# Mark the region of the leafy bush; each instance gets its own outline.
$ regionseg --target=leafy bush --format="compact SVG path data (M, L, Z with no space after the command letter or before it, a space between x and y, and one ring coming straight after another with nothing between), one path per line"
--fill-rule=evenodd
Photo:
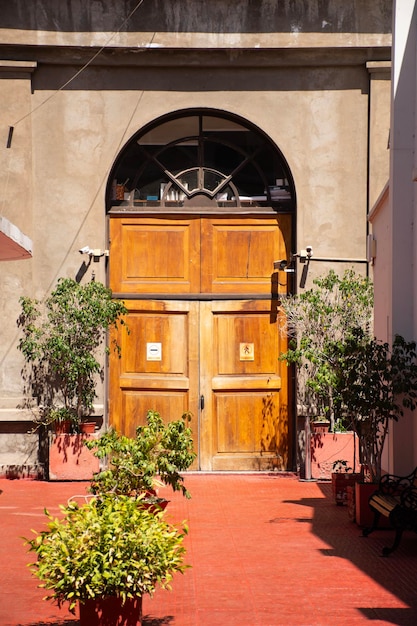
M358 275L352 270L346 270L340 278L332 269L327 275L315 279L313 289L282 299L282 307L286 315L286 323L283 330L290 339L289 348L280 358L297 367L297 402L301 411L313 415L324 415L329 418L333 429L336 420L341 418L336 388L334 345L341 344L354 334L359 327L370 339L372 334L373 296L373 286L368 278Z
M197 455L192 450L193 443L191 430L188 425L190 414L184 414L181 419L165 424L159 413L152 410L148 412L146 425L136 427L136 438L130 438L111 429L97 439L86 441L85 445L100 459L107 459L109 467L94 475L92 483L92 492L97 493L109 492L136 495L154 489L157 475L163 483L172 487L173 491L180 491L187 497L191 497L184 484L184 479L180 472L188 469Z
M63 519L55 518L45 510L48 520L47 529L39 533L32 539L26 539L30 551L36 554L37 561L30 564L31 572L42 581L40 587L54 591L44 599L56 601L59 606L68 601L70 611L74 613L78 601L82 603L89 599L117 596L125 603L126 599L153 593L157 585L168 589L174 573L184 571L187 566L183 563L185 552L183 540L188 528L183 524L180 530L165 521L162 512L157 513L138 507L136 500L126 496L102 496L80 506L75 501L61 507Z
M70 417L76 424L91 411L95 397L96 376L102 374L102 368L97 358L97 350L104 342L108 329L124 323L123 317L127 310L122 302L113 300L111 291L102 284L94 281L81 285L71 279L67 278L59 280L56 288L43 303L27 297L20 298L22 310L18 323L22 329L23 335L19 342L19 347L31 369L28 378L28 387L26 391L37 400L37 404L42 408L41 421L48 423ZM115 350L120 348L115 344Z
M381 466L382 454L390 422L397 421L403 414L405 409L415 410L417 403L417 362L416 343L407 341L397 334L392 345L374 339L370 340L367 335L358 329L356 333L345 341L334 345L335 385L346 420L351 424L359 439L360 460L368 474L370 482L378 482L381 476Z

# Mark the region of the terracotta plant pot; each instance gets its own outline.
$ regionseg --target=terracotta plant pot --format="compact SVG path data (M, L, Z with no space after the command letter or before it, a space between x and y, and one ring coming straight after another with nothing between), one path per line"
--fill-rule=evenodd
M355 522L360 526L370 526L372 522L373 516L372 512L368 504L369 497L376 490L376 485L357 481L353 484L347 486L347 498L348 514L350 521Z
M163 498L153 498L147 501L146 499L141 501L140 504L141 507L152 512L158 512L161 510L165 510L169 502L169 501Z
M79 604L80 620L80 626L140 626L142 623L142 597L138 597L133 599L127 599L124 605L122 605L122 600L114 595L109 597L88 600L83 604Z
M369 527L372 525L374 518L374 514L369 505L369 497L375 492L378 487L378 483L372 483L356 482L352 488L353 494L353 520L361 527ZM378 528L383 529L391 528L391 525L388 519L383 516L382 515L379 521Z
M348 504L347 487L352 486L362 478L362 473L347 473L333 472L332 475L332 488L333 496L337 505L341 505Z
M157 493L154 489L150 489L145 492L145 497L139 500L138 501L140 507L153 512L158 512L161 510L165 510L169 502L167 499L159 497Z
M61 420L63 421L59 421L53 422L53 429L56 434L67 434L71 432L71 428L72 424L70 420Z
M368 502L370 497L377 489L378 485L374 483L357 482L355 485L355 519L357 524L362 527L371 527L374 518L374 514L370 507Z
M347 497L347 503L348 517L351 522L355 522L356 520L355 496L355 484L351 485L346 486Z
M96 424L95 422L81 422L79 426L80 430L81 433L88 434L92 434L95 432Z
M314 420L316 421L312 421L310 426L312 433L324 433L322 434L329 432L330 422L331 421L321 420Z

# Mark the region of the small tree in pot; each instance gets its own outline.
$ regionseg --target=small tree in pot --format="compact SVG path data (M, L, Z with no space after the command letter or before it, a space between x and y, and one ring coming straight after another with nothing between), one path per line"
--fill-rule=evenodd
M31 298L25 297L20 298L22 310L18 323L24 333L19 342L19 347L31 369L28 374L27 381L28 404L34 399L40 409L40 416L37 421L47 425L64 420L71 420L76 431L82 418L90 414L96 394L96 377L102 374L102 367L97 357L98 349L104 342L108 329L124 323L123 317L127 310L122 302L113 300L111 291L101 283L93 281L83 285L69 278L59 280L55 289L43 303Z
M99 458L107 461L107 467L93 477L91 489L96 494L109 492L134 496L153 493L158 479L163 483L170 486L175 491L181 491L188 499L190 495L184 484L184 477L179 473L188 469L196 458L193 448L192 432L189 423L191 416L186 412L181 419L165 423L157 411L151 410L147 412L146 424L136 427L136 437L130 438L111 429L96 440L85 441L85 445Z
M141 623L141 603L143 594L153 594L157 585L167 589L174 574L185 570L183 541L188 528L183 524L180 529L165 521L162 512L151 512L137 506L137 501L127 496L101 495L80 506L74 501L62 508L64 519L53 518L47 511L48 522L47 529L36 534L35 538L26 540L30 551L36 554L38 560L30 565L32 573L42 581L40 587L53 592L44 599L56 601L59 607L68 602L70 612L74 613L78 603L80 608L80 625L85 626L100 626L104 624L119 624L123 626L135 626Z
M369 338L361 329L357 329L353 337L348 338L345 342L333 345L333 360L336 377L336 386L345 416L345 420L351 424L358 436L360 451L360 460L368 474L369 482L378 482L381 477L381 467L382 455L390 423L399 420L405 409L414 410L417 405L417 383L416 342L408 342L402 337L397 335L392 345Z
M368 278L357 274L352 270L346 270L341 277L332 270L326 275L314 279L312 288L300 294L293 295L282 299L282 307L285 313L285 325L282 330L290 338L289 349L280 358L297 367L297 402L302 412L308 415L326 417L330 422L332 431L337 421L341 422L334 364L334 345L351 337L358 327L371 337L373 306L373 286Z

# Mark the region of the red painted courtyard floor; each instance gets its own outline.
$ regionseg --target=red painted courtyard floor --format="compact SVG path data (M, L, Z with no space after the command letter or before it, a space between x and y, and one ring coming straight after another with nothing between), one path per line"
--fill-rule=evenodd
M144 626L350 626L369 623L373 626L388 624L409 626L417 624L417 534L406 534L397 552L387 558L380 557L382 547L391 541L391 531L378 531L366 539L361 537L361 530L348 519L347 509L333 504L330 484L299 481L296 476L275 474L189 474L185 480L193 498L189 501L177 494L171 496L167 514L176 521L188 520L187 559L192 566L184 575L174 578L172 592L159 590L153 598L144 598ZM44 523L44 506L58 515L58 505L73 495L86 492L87 483L59 483L2 479L0 483L3 492L0 496L0 626L69 626L78 624L77 617L42 599L44 595L26 566L32 555L27 554L21 536L30 536L31 527L40 530Z

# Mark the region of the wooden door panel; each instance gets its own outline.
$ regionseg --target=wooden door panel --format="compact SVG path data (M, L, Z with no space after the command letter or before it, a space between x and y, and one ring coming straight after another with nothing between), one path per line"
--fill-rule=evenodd
M201 252L202 260L201 293L218 293L241 294L247 293L270 294L273 289L271 278L274 260L288 258L290 254L289 243L289 231L290 223L287 216L281 216L274 218L254 219L243 216L239 218L207 218L202 222L201 235Z
M151 409L159 412L165 422L178 419L188 410L188 389L178 390L172 392L157 390L153 391L134 388L136 389L121 389L121 407L120 418L117 422L113 424L117 430L131 437L135 437L136 427L145 423L145 419L147 412Z
M177 312L170 314L164 311L160 312L141 310L129 312L129 330L130 334L126 339L131 345L134 341L134 349L125 350L124 363L124 370L121 375L125 377L152 374L183 374L187 372L188 318L188 312ZM158 353L152 356L152 348Z
M285 348L281 344L276 316L271 314L271 302L267 301L218 301L202 303L201 320L201 361L205 363L205 370L201 383L206 402L201 418L201 461L208 464L204 469L228 470L287 468L289 463L287 367L278 360L279 353Z
M214 437L217 443L217 453L238 453L247 452L254 453L258 449L257 444L259 425L257 417L259 408L257 405L259 400L255 394L251 394L250 402L246 394L233 394L217 393L215 396L215 406L216 420Z
M200 282L200 219L191 217L186 219L165 219L130 217L122 217L110 219L110 288L117 293L184 293L199 292Z
M247 312L240 314L235 312L217 313L214 318L215 326L214 330L218 345L218 375L257 374L276 374L276 357L278 349L278 336L275 324L271 324L269 307L267 311L257 313ZM262 349L265 345L269 349Z
M166 421L177 419L186 411L191 411L195 417L192 426L197 430L198 414L198 334L196 330L198 325L198 303L170 301L171 302L127 300L125 304L129 310L127 322L129 332L122 327L118 332L118 338L121 348L121 357L112 356L112 365L110 369L110 421L115 428L132 436L138 424L143 424L148 410L157 410Z
M275 436L279 437L279 416L278 412L279 408L278 392L268 393L261 391L255 391L249 394L245 392L235 393L215 393L216 427L217 431L215 434L219 453L243 452L258 453L275 452L277 442Z

